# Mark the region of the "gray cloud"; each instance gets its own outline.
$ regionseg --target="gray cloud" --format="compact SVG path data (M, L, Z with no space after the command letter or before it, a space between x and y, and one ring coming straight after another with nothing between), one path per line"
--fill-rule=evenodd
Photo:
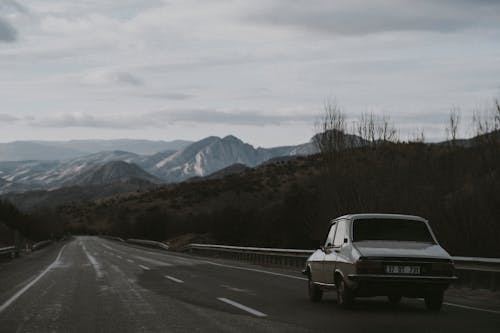
M329 96L337 98L354 118L364 110L386 111L399 126L426 128L444 137L444 129L435 127L446 122L447 106L455 104L466 110L497 93L500 64L500 0L328 0L184 1L146 0L38 1L0 0L0 35L5 24L22 38L22 45L0 44L0 70L4 87L0 92L2 111L20 119L4 119L0 138L72 137L113 136L196 136L232 128L258 144L269 145L278 136L282 143L297 141L312 131L316 117L306 112L320 114L322 101ZM18 3L28 6L29 12L23 15ZM283 110L296 110L299 114L287 113Z
M185 109L183 110L170 110L151 112L138 115L121 115L99 116L88 114L65 114L57 116L37 119L30 121L31 125L56 128L76 127L95 128L134 128L161 127L180 123L201 124L220 124L254 126L281 125L292 123L311 123L316 119L316 115L300 114L287 114L283 115L267 114L259 112L245 111L224 112L215 110L205 109Z
M152 98L162 99L173 100L186 100L194 98L195 96L190 94L180 93L170 93L167 92L163 93L152 93L144 94L140 95L143 97Z
M0 122L14 122L19 120L20 119L16 117L8 114L2 113L0 113Z
M449 0L437 1L423 0L415 1L411 0L397 1L382 0L344 1L318 0L319 1L296 0L292 2L287 0L274 0L263 10L259 10L250 16L252 20L278 25L288 26L340 35L363 35L383 32L398 31L417 31L450 32L456 31L471 27L500 27L500 2L493 0L472 1L460 0Z
M16 1L12 0L3 0L0 4L0 12L9 13L16 12L24 14L26 14L29 12L27 8L20 4Z
M15 28L9 23L1 18L0 19L0 42L12 42L16 40L17 38L17 32Z
M131 73L123 71L116 71L104 70L101 69L90 72L82 78L83 83L93 85L112 85L116 84L121 85L125 85L140 86L144 84L141 78Z
M173 123L193 123L216 124L241 125L259 126L274 125L278 125L295 122L311 122L315 119L313 116L305 114L269 114L260 112L248 111L238 111L226 112L214 110L187 110L167 111L151 113L150 115L152 118L161 119Z
M117 72L112 74L111 79L116 82L118 83L122 83L132 85L142 85L143 81L139 78L129 73L125 72Z
M112 119L95 117L95 116L88 114L66 114L57 116L42 118L33 118L29 121L31 125L56 128L77 127L100 128L112 128L123 127L118 125L117 121Z

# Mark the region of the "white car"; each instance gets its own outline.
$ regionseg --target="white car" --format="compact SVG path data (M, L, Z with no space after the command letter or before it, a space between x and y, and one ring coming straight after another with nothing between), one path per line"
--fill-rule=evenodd
M455 278L454 273L454 264L452 258L438 243L427 221L423 218L415 216L387 214L357 214L343 216L332 220L324 245L308 258L303 273L309 277L308 288L310 299L315 302L320 301L324 291L335 289L337 293L337 301L343 307L350 307L355 297L378 296L387 296L390 302L399 303L403 297L424 297L428 310L439 311L442 305L444 292Z

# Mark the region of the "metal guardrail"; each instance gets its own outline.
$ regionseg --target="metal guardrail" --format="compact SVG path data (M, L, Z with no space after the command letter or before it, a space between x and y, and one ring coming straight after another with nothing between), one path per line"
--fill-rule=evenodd
M303 268L307 257L315 251L313 250L288 249L270 248L244 247L208 244L189 244L187 248L189 252L195 252L201 254L215 255L226 258L251 262L254 263L296 268ZM500 278L500 259L494 258L464 257L458 256L453 258L456 269L456 273L459 278L457 285L475 288L485 288L496 291Z
M247 261L258 264L274 265L288 267L299 268L303 268L306 260L314 251L313 250L293 249L265 248L229 246L222 245L200 244L189 244L187 248L189 252L196 252L202 254L207 254L212 255L215 253L222 257L238 260Z
M126 242L129 243L134 244L151 247L163 249L168 251L169 247L167 244L161 242L148 240L136 239L127 239Z
M18 251L16 247L14 246L8 246L10 247L6 247L0 248L0 258L14 258L18 255Z
M113 240L121 242L125 242L126 241L122 238L113 236L100 235L102 236L99 237L111 240Z
M50 240L43 240L45 241L41 241L34 244L29 247L27 243L26 249L19 249L19 248L15 246L11 246L5 247L0 248L0 258L11 258L11 259L19 256L20 251L26 252L35 251L40 249L52 243L54 241Z
M224 245L202 244L192 243L188 246L192 248L209 249L231 250L236 251L250 251L263 253L263 252L267 253L288 254L308 255L312 254L315 250L294 249L272 248L245 247L233 246Z
M468 270L475 270L496 271L500 271L500 258L491 258L471 257L467 257L457 256L453 258L456 266L461 269Z
M52 243L52 240L45 240L36 243L32 245L31 250L34 251L35 251L44 247Z

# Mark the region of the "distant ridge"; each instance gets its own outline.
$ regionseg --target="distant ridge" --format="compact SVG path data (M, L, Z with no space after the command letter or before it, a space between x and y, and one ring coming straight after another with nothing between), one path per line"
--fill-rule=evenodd
M192 142L183 140L165 141L137 140L131 139L117 139L115 140L82 140L60 141L17 141L6 143L0 143L0 161L21 161L32 160L45 161L70 159L104 151L111 151L120 150L142 155L150 155L158 152L170 150L176 151L185 147Z
M162 183L162 181L146 172L135 164L122 161L112 161L102 165L100 165L93 168L80 175L76 180L67 184L63 184L63 186L95 186L129 182L132 180L139 180L156 184Z

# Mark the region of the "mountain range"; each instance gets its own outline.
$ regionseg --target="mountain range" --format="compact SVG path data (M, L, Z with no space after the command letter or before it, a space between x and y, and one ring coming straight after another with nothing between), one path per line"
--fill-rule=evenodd
M78 141L42 143L36 142L19 142L4 144L0 148L0 193L21 192L36 190L53 190L66 187L102 186L117 183L128 183L139 180L143 183L156 184L180 182L195 177L204 177L236 164L240 164L249 167L254 167L274 158L288 156L307 155L317 152L312 142L300 145L269 148L256 148L232 135L223 138L213 136L191 143L184 141L152 141L149 145L147 140ZM10 151L6 158L1 149L17 147L16 157L24 156L30 159L22 161L4 161L9 156L14 156ZM76 157L65 158L76 152L97 150L104 147L120 147L127 150L106 150ZM48 158L57 155L59 149L61 159ZM44 158L39 157L46 151ZM148 154L136 153L147 151ZM167 148L159 151L153 151L158 149ZM131 147L126 146L127 141Z
M161 151L173 150L176 151L182 149L193 142L181 140L167 141L136 140L132 139L118 139L114 140L81 140L59 141L17 141L6 143L0 143L0 161L23 161L30 160L49 161L70 159L100 152L117 150L126 151L137 154L149 155Z

